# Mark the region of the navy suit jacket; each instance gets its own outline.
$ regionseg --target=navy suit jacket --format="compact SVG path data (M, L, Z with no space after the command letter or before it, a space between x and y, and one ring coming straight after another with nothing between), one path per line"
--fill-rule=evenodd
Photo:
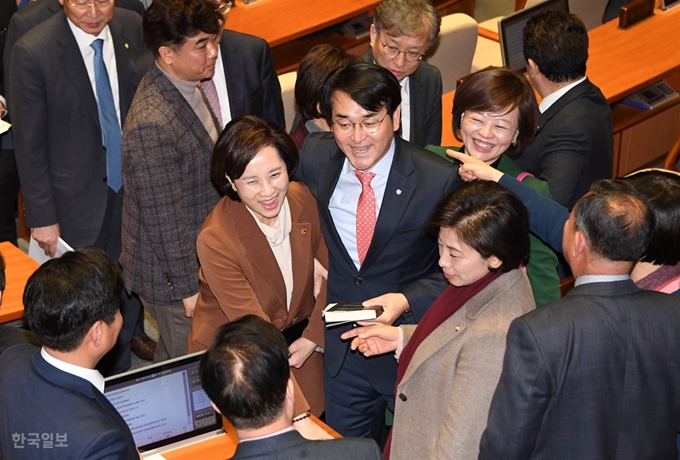
M553 199L569 209L587 192L591 184L598 179L611 178L613 167L613 130L610 106L599 89L587 79L563 95L545 112L540 115L538 132L534 138L514 161L522 169L547 182Z
M410 93L410 134L409 141L417 146L424 147L428 145L441 145L442 129L442 82L440 70L425 61L421 61L416 71L409 77ZM370 48L360 56L365 62L374 64L374 58Z
M6 460L21 459L96 459L138 459L138 454L131 432L123 419L102 393L86 380L59 370L46 362L40 353L40 349L30 345L18 345L0 354L0 444L0 456ZM41 438L40 449L23 442L24 449L14 448L13 433L28 435L29 433L50 434L55 444L52 449L44 449ZM67 436L66 447L56 447L56 434Z
M59 223L63 239L76 248L92 245L100 233L107 202L106 161L96 100L82 56L64 13L59 12L32 29L18 41L14 48L10 74L11 96L10 103L12 116L15 153L25 206L27 226L41 227ZM144 52L140 15L117 7L109 24L115 52L119 89L121 121L123 125L136 88L132 76L132 60Z
M271 51L266 41L261 38L229 30L224 30L220 44L223 65L227 82L227 89L232 118L248 114L255 114L271 121L283 127L285 126L284 111L280 85L273 62Z
M323 234L329 251L328 302L358 302L387 293L400 292L407 297L412 312L403 314L394 324L417 323L432 303L448 284L442 275L437 263L438 257L436 236L426 233L425 225L442 197L460 184L456 167L447 161L395 136L396 145L394 157L372 241L360 270L356 268L335 227L328 206L340 174L345 157L330 133L316 133L308 136L301 153L301 159L296 177L307 184L317 201ZM332 376L338 375L348 349L348 341L342 341L339 336L351 327L346 325L326 329L324 361L326 371ZM372 364L368 369L369 377L374 388L386 395L393 395L397 366L393 356L388 354L371 358Z
M365 439L348 438L318 441L311 441L302 437L296 430L288 432L264 439L244 442L239 443L232 460L244 460L267 459L288 460L309 459L342 460L350 459L357 460L379 460L383 458L377 445L373 440Z
M680 306L676 296L638 289L631 280L593 283L575 287L561 300L516 319L510 326L502 373L491 404L487 428L482 437L480 459L608 459L627 460L676 459L676 436L680 421L680 367L677 356L680 345Z

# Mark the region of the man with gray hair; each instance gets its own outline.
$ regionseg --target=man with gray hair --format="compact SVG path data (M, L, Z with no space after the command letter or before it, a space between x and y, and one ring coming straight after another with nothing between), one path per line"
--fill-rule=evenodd
M441 17L429 0L383 0L376 9L374 21L370 29L370 48L360 56L368 63L375 63L391 71L400 82L402 99L401 110L401 137L421 147L431 144L440 145L442 132L442 80L439 70L426 62L421 62L427 50L436 39L440 31Z

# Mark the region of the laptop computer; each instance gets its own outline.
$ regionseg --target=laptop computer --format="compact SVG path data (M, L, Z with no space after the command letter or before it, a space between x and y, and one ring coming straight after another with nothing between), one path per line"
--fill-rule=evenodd
M524 9L503 18L499 22L499 35L501 48L502 60L504 66L516 71L523 72L526 70L526 61L523 54L523 31L526 24L533 15L548 10L556 10L569 12L568 0L548 0L529 8Z
M121 415L128 425L133 435L136 445L145 457L177 448L223 434L222 425L222 417L213 408L208 397L200 386L199 367L201 357L204 352L198 352L110 377L105 380L104 394Z

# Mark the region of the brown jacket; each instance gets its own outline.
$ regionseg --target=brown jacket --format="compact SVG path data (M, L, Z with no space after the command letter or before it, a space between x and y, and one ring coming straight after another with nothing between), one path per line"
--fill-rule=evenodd
M290 235L294 287L289 312L286 307L286 293L284 281L270 246L254 219L243 203L234 201L227 197L223 198L207 218L197 240L197 249L201 266L199 274L200 290L189 336L189 353L209 348L217 327L251 313L264 318L283 330L309 317L309 323L302 336L324 347L324 326L321 312L326 302L325 285L315 301L313 294L314 257L327 267L328 257L320 226L315 199L302 183L291 182L287 196L291 212L292 228ZM293 373L314 413L320 415L323 410L323 361L320 353L314 352L301 369L294 369Z

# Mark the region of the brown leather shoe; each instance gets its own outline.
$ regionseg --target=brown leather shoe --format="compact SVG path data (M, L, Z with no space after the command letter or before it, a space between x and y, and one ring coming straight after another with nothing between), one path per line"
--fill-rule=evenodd
M157 343L146 334L143 332L133 337L130 344L132 352L137 356L142 359L149 361L153 361L155 351Z

